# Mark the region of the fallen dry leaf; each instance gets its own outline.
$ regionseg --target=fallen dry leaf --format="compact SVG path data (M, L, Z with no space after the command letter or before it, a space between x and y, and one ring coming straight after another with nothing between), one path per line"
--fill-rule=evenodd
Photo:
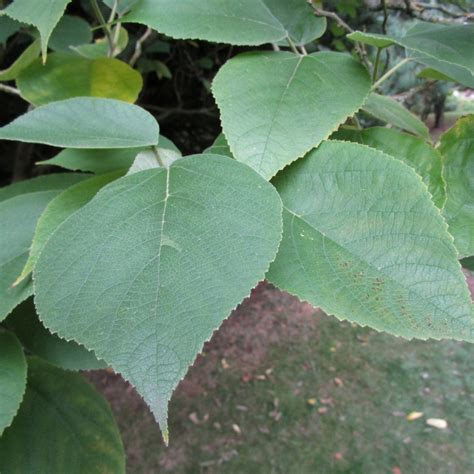
M447 420L434 418L430 418L426 420L426 424L430 426L434 427L438 429L446 429L448 426Z
M239 435L243 434L242 433L241 428L236 424L232 424L232 427L233 431Z
M318 413L323 414L324 414L328 411L327 407L321 407L319 408L318 409Z
M226 370L230 368L230 366L224 357L222 360L221 358L221 365L224 370Z
M307 404L311 406L315 406L317 403L317 399L315 398L311 398L307 399Z
M343 379L341 379L337 377L334 378L334 384L335 382L336 386L342 387L344 384L342 380Z
M411 412L408 416L407 414L406 419L409 421L413 421L418 419L422 417L423 416L423 412L419 412L413 411L415 412Z
M392 470L392 474L402 474L401 471L402 470L398 467L393 467Z

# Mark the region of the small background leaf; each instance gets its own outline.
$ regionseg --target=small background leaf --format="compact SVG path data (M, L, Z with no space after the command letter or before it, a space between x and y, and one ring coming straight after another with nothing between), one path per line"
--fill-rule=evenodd
M7 429L0 440L0 472L12 474L23 474L31 471L33 465L36 472L46 473L91 474L125 474L125 459L122 442L115 420L107 403L80 374L62 370L33 357L28 359L28 381L27 390L22 404L12 426Z
M44 66L39 58L21 72L17 79L17 85L23 97L31 103L37 106L74 97L88 96L115 99L132 103L136 101L143 85L143 81L141 75L127 64L119 60L111 58L89 59L66 53L54 53L49 55L47 62Z
M26 388L27 366L23 350L20 343L13 333L7 332L0 332L0 437L5 429L9 426L13 420L21 403Z

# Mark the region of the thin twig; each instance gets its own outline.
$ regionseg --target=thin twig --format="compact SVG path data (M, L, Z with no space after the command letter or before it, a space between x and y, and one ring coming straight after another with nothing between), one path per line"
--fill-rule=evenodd
M378 47L377 49L375 61L374 65L372 78L372 82L375 82L377 78L378 72L378 70L382 48Z
M413 59L411 58L406 58L399 62L393 67L389 70L383 75L373 84L372 89L373 90L375 90L387 79L401 67Z
M296 46L293 41L292 41L290 37L288 37L286 38L291 50L296 54L298 55L302 55L301 54L296 47Z
M91 4L98 21L99 21L100 25L104 31L106 37L108 42L109 47L108 56L112 58L114 51L115 47L112 36L111 30L109 25L106 21L98 4L96 0L91 0Z
M147 28L143 35L138 39L136 43L134 52L129 62L129 65L133 67L142 54L144 41L145 42L147 40L152 33L152 29L151 28Z
M0 83L0 91L15 95L21 96L21 94L19 90L13 87L3 84Z

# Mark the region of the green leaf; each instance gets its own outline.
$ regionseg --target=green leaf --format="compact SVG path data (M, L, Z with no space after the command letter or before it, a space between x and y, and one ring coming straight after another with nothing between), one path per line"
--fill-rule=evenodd
M136 148L125 148L123 149L65 149L51 159L39 162L40 165L53 165L72 170L89 171L98 174L106 173L117 170L128 169L132 164L139 150Z
M64 13L66 6L72 0L14 0L11 4L6 7L2 12L8 15L9 17L26 24L33 25L39 30L41 38L41 46L43 58L46 58L48 42L52 32Z
M284 204L284 232L278 255L267 276L271 282L284 289L338 317L407 338L450 338L474 341L474 322L470 297L447 226L420 179L411 168L381 152L356 143L328 141L278 175L274 181Z
M37 58L40 53L40 44L39 40L36 40L24 50L16 60L6 69L0 71L0 81L10 81L16 79L23 69L27 67Z
M271 178L277 171L303 155L329 136L347 117L355 113L364 102L370 90L370 81L365 69L348 55L330 52L322 52L304 56L283 52L247 53L231 59L220 69L213 83L213 92L220 110L223 129L234 158L251 166L266 178Z
M123 171L115 172L102 175L85 180L75 185L70 187L52 199L38 220L31 245L28 259L21 273L16 281L18 283L23 280L33 271L40 254L44 247L47 241L56 230L69 216L89 202L102 187L123 175Z
M447 200L443 212L448 223L449 229L455 240L455 245L461 257L466 257L474 255L474 114L458 120L452 128L442 135L439 150L443 157L444 166L443 171L447 189Z
M134 160L134 161L127 173L129 175L141 171L162 167L168 168L173 162L182 157L181 153L174 144L174 143L164 137L160 137L159 146L153 147L150 149L145 150L139 153Z
M18 22L6 16L0 16L0 44L5 44L10 37L21 29L22 25Z
M52 165L59 166L66 169L88 171L98 174L106 173L118 170L126 170L132 166L140 149L132 148L126 148L124 149L113 149L109 150L105 149L65 149L51 159L36 163L42 165ZM180 154L180 152L172 142L160 134L159 141L159 147L171 150Z
M205 150L205 153L216 154L231 157L229 158L234 158L230 149L229 145L225 136L222 132L217 137L214 142L210 147Z
M54 53L49 55L47 63L43 65L42 61L38 59L20 73L17 80L17 86L25 99L36 106L75 97L100 97L120 100L132 103L136 101L143 85L143 81L141 75L126 63L112 58L88 59L65 53Z
M103 37L96 40L91 44L83 44L76 46L72 48L75 52L82 56L86 58L93 59L108 57L109 51L109 46L107 38ZM122 27L120 28L117 40L115 44L114 55L115 56L119 55L126 47L128 43L129 39L128 33L126 29Z
M12 122L0 129L0 139L46 144L59 147L74 148L131 148L158 144L159 128L153 116L140 107L124 102L111 99L91 98L73 98L62 101L55 102L39 107L19 117Z
M274 188L248 167L228 158L215 155L196 155L175 161L170 167L143 171L117 180L100 191L92 201L69 218L51 237L41 254L34 273L37 307L41 319L48 328L66 338L72 338L92 350L134 385L150 406L167 440L167 405L173 391L202 347L233 309L263 277L277 250L281 235L281 202Z
M333 138L361 143L384 152L393 157L402 161L414 169L422 178L429 190L437 207L442 208L446 200L446 193L444 180L442 176L442 161L440 153L430 145L420 138L391 129L379 127L375 127L362 130L350 129L342 129L332 136Z
M473 87L474 81L474 42L474 25L470 24L445 25L436 23L418 22L402 37L396 37L357 31L346 36L350 39L379 47L384 47L396 44L406 48L408 56L440 72L469 87Z
M14 287L12 286L25 265L36 225L37 220L47 205L61 190L66 188L70 182L65 178L61 188L59 188L59 182L42 179L37 179L4 188L0 192L0 221L4 230L0 234L0 322L11 312L11 310L33 293L31 280L25 281ZM31 184L30 193L26 187ZM76 181L80 180L76 175Z
M6 430L0 441L0 471L9 474L39 473L98 474L118 474L125 473L125 458L122 443L118 429L110 408L107 403L80 374L59 369L33 357L28 360L28 385L24 400L12 426Z
M299 44L308 42L322 35L326 26L325 21L314 16L312 9L303 0L242 0L235 2L224 0L179 0L139 0L132 8L132 12L124 17L124 21L144 24L162 33L177 39L196 39L240 45L258 45L266 43L276 43L289 37Z
M349 34L348 33L347 38L355 42L359 42L373 46L379 48L383 48L391 46L398 43L394 39L386 35L374 33L358 31L353 32Z
M461 263L462 267L467 269L471 271L472 272L474 272L474 256L470 256L472 257L468 257L461 260Z
M45 175L27 180L17 182L11 185L0 188L0 202L7 200L19 195L29 193L44 191L59 190L63 190L70 186L75 184L87 178L87 175L79 173L58 173L54 174Z
M30 298L14 309L5 322L6 326L13 330L25 348L31 353L58 367L70 370L92 370L105 368L106 364L102 361L98 360L93 352L86 349L82 346L73 341L67 341L52 334L45 328L38 318L35 309L32 298ZM25 368L25 383L26 381L26 366Z
M64 15L55 28L51 36L49 43L49 47L54 51L71 52L72 47L78 46L92 41L93 37L90 25L83 19L76 16Z
M429 141L430 137L428 127L417 117L409 111L402 105L395 100L388 96L383 96L375 93L371 93L362 108L365 112L382 121L390 124L424 138Z
M129 11L132 6L138 2L138 0L103 0L104 3L111 9L113 8L115 3L117 4L117 8L116 9L119 14L122 15L128 11Z
M0 437L3 432L12 422L19 408L26 389L27 366L22 347L14 334L7 332L0 332Z

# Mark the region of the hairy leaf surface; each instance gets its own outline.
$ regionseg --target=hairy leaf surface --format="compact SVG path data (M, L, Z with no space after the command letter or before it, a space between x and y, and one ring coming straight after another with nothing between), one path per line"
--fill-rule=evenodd
M3 432L12 422L17 412L23 398L26 388L27 366L25 357L20 343L13 333L7 332L0 332L0 437Z
M446 200L446 193L445 184L442 174L442 160L441 155L438 151L421 139L417 137L391 129L379 127L374 127L361 130L344 128L335 133L332 138L351 141L360 143L382 151L393 157L398 159L410 166L422 177L423 181L427 186L437 207L442 208Z
M148 403L167 438L167 404L174 389L213 332L262 277L274 257L281 237L281 202L274 188L248 167L226 157L214 155L197 155L175 161L168 169L160 168L139 172L118 180L105 187L91 202L70 217L50 238L41 254L34 273L37 306L40 317L46 326L63 337L72 338L92 350L134 385Z
M474 341L474 322L470 297L451 237L448 233L446 224L420 179L411 168L381 152L356 143L328 141L276 177L275 183L284 203L284 232L278 255L268 274L269 281L338 317L408 338L450 338Z
M268 179L275 175L277 171L303 155L329 136L347 117L354 114L364 102L370 90L370 80L364 68L349 56L340 53L324 52L301 56L285 52L247 53L231 59L220 69L213 83L213 92L220 110L223 130L236 159L247 164Z
M36 106L75 97L100 97L120 100L132 103L136 101L143 85L143 81L141 75L124 62L117 59L109 58L89 59L66 53L54 53L49 55L47 63L43 65L42 61L38 59L20 73L17 79L17 86L25 99Z
M447 189L447 200L443 211L448 223L450 231L454 238L456 247L462 257L474 256L474 115L470 115L459 120L452 128L442 135L439 149L443 157L444 166L443 171Z
M140 107L124 102L111 99L89 98L73 98L44 105L24 114L0 129L0 139L46 144L54 146L69 148L130 148L158 144L159 127L153 116Z
M93 474L125 474L125 459L122 442L114 417L108 404L80 374L62 370L46 363L37 358L33 357L28 359L28 381L27 390L19 411L11 427L6 430L0 441L0 469L2 473L21 474L32 472L44 473Z
M288 38L299 44L304 44L322 35L327 24L324 19L315 17L312 10L305 0L241 0L237 1L219 0L179 0L140 0L132 6L132 12L125 17L123 21L142 23L160 32L177 39L197 39L241 45L258 45L266 43L275 43Z

